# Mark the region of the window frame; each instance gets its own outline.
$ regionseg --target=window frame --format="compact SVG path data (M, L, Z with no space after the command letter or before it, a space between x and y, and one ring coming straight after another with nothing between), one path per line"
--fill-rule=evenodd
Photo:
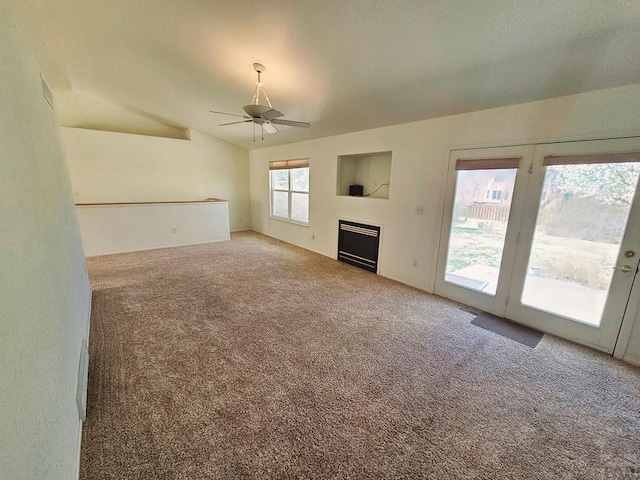
M310 168L308 159L298 159L294 160L289 160L269 162L269 196L270 200L269 211L271 219L288 222L303 226L308 226L309 222L300 221L292 218L292 194L302 194L307 195L307 199L310 200ZM291 171L303 168L307 168L309 172L309 186L308 191L296 190L293 187L293 183ZM274 213L274 192L287 193L287 209L288 217L279 216ZM287 170L288 174L288 187L286 190L279 188L274 188L273 174L279 170ZM307 218L309 218L310 209L308 200L307 205Z

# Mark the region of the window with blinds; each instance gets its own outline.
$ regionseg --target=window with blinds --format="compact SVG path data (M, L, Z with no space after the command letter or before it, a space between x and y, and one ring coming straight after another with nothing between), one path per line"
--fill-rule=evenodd
M270 217L307 225L309 220L309 159L295 159L269 162L270 202Z

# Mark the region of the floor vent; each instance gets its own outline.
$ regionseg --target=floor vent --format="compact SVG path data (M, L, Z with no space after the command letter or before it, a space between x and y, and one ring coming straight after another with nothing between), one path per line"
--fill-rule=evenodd
M80 420L84 422L86 419L87 397L89 357L87 341L83 339L82 343L79 362L76 400L78 412Z
M476 316L481 315L483 312L481 310L475 309L471 307L465 305L461 305L457 307L460 310L464 311L464 312L472 314Z

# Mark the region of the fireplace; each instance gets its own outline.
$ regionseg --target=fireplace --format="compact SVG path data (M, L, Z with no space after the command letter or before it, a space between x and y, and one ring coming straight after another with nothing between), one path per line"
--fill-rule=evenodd
M343 220L339 220L338 253L338 260L377 274L380 234L380 227Z

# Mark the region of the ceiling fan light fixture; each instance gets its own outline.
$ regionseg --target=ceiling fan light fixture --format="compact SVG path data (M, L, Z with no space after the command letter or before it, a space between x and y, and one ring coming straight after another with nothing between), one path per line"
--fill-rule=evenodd
M263 125L264 130L268 132L266 133L273 134L278 132L278 131L276 127L270 122L265 122Z

